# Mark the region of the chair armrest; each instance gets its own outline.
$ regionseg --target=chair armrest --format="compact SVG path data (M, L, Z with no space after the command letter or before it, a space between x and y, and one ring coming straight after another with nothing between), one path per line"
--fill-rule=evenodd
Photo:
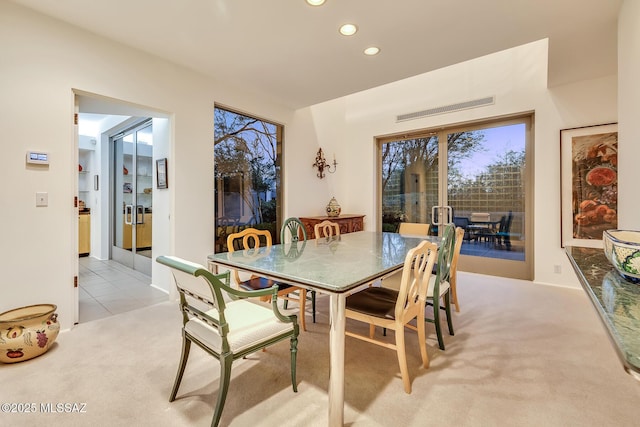
M297 315L286 316L281 313L277 306L277 300L278 286L275 285L269 288L258 290L248 291L236 289L231 287L220 280L220 275L215 275L201 265L173 256L160 256L155 259L159 263L192 275L196 277L205 276L212 286L216 287L230 295L239 298L271 297L272 305L274 313L278 319L284 322L295 322ZM227 277L227 282L230 273L228 272L222 274Z

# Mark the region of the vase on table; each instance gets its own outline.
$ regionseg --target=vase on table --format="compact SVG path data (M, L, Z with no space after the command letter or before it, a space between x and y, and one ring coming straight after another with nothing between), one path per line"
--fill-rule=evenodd
M341 207L338 203L334 196L332 198L326 208L327 216L332 217L337 217L339 216L341 211Z

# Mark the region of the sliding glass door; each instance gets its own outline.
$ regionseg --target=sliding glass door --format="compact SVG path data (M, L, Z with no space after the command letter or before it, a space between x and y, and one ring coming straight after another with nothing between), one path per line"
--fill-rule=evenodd
M153 185L153 150L151 121L149 120L112 138L113 168L113 193L112 228L113 232L112 257L116 261L151 276Z
M383 231L395 231L399 222L431 223L431 234L441 233L443 224L451 222L465 230L460 262L461 270L526 279L532 279L532 258L530 206L532 178L528 152L531 129L531 120L528 116L436 131L416 131L403 136L379 138L380 158L381 217Z

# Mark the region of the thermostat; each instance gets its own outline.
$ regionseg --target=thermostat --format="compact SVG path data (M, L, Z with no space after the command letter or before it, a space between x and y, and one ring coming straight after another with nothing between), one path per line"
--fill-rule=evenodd
M27 151L27 157L26 159L27 163L38 164L43 164L47 165L49 164L49 160L48 153L44 152Z

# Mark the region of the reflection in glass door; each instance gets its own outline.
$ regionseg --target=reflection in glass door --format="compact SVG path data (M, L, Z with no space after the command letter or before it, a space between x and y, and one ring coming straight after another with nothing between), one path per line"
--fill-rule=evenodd
M431 223L432 234L437 234L442 224L451 222L465 230L459 266L462 270L531 280L532 273L530 229L528 215L531 192L527 183L533 181L527 174L527 141L530 136L530 117L518 118L459 128L453 128L432 132L423 131L403 136L380 139L382 231L395 231L399 222Z
M145 122L121 134L112 137L114 190L113 195L113 231L112 258L121 263L151 276L151 271L153 188L153 149L151 120Z

